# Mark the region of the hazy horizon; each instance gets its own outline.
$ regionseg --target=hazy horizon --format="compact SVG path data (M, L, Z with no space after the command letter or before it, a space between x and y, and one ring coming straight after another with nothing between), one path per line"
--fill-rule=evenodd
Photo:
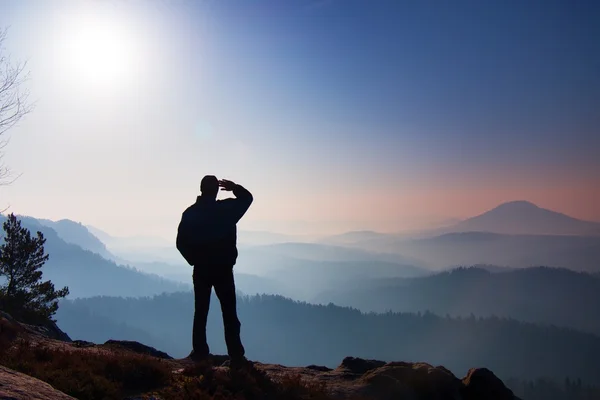
M430 231L435 232L442 228L455 226L457 224L470 218L479 216L492 210L497 207L493 207L480 214L471 215L464 218L437 218L423 219L413 224L405 224L399 229L372 229L359 226L353 226L349 224L347 229L341 228L335 224L332 226L325 221L320 224L327 228L319 232L306 230L302 230L302 227L308 226L308 223L299 221L294 222L286 221L272 221L274 226L287 227L280 230L264 228L260 226L254 226L246 224L242 224L240 231L259 233L263 232L265 233L286 235L299 238L316 238L355 232L372 232L390 234L417 233L423 231ZM69 220L80 224L88 228L93 228L90 233L95 234L93 229L99 230L115 239L131 237L139 237L158 238L166 240L173 240L173 235L150 234L142 231L133 231L125 232L117 230L106 229L101 226L90 224L85 221L73 219L65 216L55 219L20 213L14 214L41 219L45 219L56 222L62 220ZM509 203L527 202L532 204L537 205L526 200L514 200L506 203L498 204L497 206ZM15 211L8 209L1 213L6 214ZM584 221L600 223L600 221L586 220L579 220ZM571 215L563 214L571 217ZM556 210L549 210L556 212Z
M203 174L212 174L241 183L253 193L256 201L238 227L243 230L260 230L296 234L328 234L354 230L394 232L427 227L451 219L462 219L481 214L506 201L522 200L584 220L600 221L600 119L600 86L595 67L600 61L594 38L600 37L597 5L562 2L501 3L481 5L467 1L433 7L421 2L402 2L316 1L302 3L268 0L251 7L245 2L129 2L23 1L9 0L0 5L0 27L9 27L5 46L12 60L28 60L30 98L36 102L35 110L10 131L4 161L20 179L0 189L0 206L16 213L55 220L68 218L120 236L141 235L173 238L182 211L195 200Z

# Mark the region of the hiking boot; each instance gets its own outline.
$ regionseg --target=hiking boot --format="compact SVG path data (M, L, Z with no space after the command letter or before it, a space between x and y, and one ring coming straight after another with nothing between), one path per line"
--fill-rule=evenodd
M229 367L231 369L239 369L248 368L252 367L254 363L243 356L239 357L229 358L231 359L226 361L221 365Z
M191 360L197 363L210 363L211 361L211 354L202 354L192 351L186 358Z

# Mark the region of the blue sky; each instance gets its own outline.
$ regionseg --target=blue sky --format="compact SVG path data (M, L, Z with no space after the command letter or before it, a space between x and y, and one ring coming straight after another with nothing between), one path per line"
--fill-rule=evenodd
M452 147L463 141L474 151L483 151L485 162L543 162L549 157L582 162L597 159L589 144L599 145L600 65L600 7L596 2L520 1L485 2L473 1L443 2L407 1L337 1L333 0L311 7L299 1L230 1L199 8L198 14L208 11L214 20L216 45L230 63L214 65L215 88L231 85L244 89L224 101L263 114L271 110L285 121L317 120L348 127L333 132L334 140L347 140L354 145L372 145L379 140L401 147L404 139L427 154L430 148L436 156L453 158ZM518 152L520 146L535 146L536 152Z
M99 225L106 230L126 230L128 217L142 229L166 235L196 191L199 179L205 172L228 176L253 189L258 200L245 222L252 229L319 231L358 229L399 230L425 221L478 214L504 201L523 199L582 218L600 220L600 23L600 4L592 1L342 1L243 0L163 3L87 2L86 25L93 26L98 7L108 7L125 27L121 37L140 53L126 80L97 86L65 78L63 65L50 70L49 61L84 57L63 51L43 51L86 28L65 28L55 17L59 11L76 21L83 7L62 0L54 3L5 1L0 8L0 26L11 25L8 46L12 53L30 60L31 89L42 104L12 135L17 143L6 154L14 169L28 172L5 194L10 204L22 212L45 217L70 217ZM39 186L44 167L45 191L56 191L49 204L41 205L27 199ZM111 218L85 207L100 198L117 216ZM36 150L30 143L42 141L38 127L56 129L56 135ZM70 149L70 157L47 156L47 148ZM143 213L160 209L155 225L145 219ZM104 125L114 133L109 139L98 127ZM108 65L93 72L94 79L107 70ZM64 120L57 121L57 111L65 112Z

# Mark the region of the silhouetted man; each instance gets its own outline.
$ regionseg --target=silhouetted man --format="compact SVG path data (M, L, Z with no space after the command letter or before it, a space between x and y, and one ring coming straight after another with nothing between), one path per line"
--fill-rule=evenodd
M193 277L195 300L195 310L193 328L193 350L189 357L197 362L208 358L210 354L206 338L206 326L212 288L213 286L221 305L226 343L232 366L240 365L246 362L245 351L240 338L240 322L237 316L235 288L233 270L238 254L236 243L237 238L236 225L248 209L253 200L252 194L242 186L227 180L217 180L216 176L206 175L201 182L201 195L197 197L196 202L184 211L178 228L177 247L188 263L194 266ZM216 201L219 187L226 191L232 191L235 197Z

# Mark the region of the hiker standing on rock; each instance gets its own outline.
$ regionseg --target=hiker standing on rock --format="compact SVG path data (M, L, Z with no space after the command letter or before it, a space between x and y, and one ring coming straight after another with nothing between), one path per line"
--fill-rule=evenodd
M237 315L236 304L236 296L233 270L238 254L236 244L237 238L236 225L249 208L253 200L252 194L242 186L228 180L218 180L215 176L207 175L201 181L201 194L194 203L183 212L177 235L177 248L189 264L193 266L193 277L195 301L195 308L192 339L193 349L188 357L195 361L207 360L210 355L206 337L206 327L212 288L213 286L221 305L227 349L232 367L245 365L248 361L245 357L245 350L241 342L240 333L241 325ZM222 200L216 199L220 186L221 190L233 192L235 197Z

